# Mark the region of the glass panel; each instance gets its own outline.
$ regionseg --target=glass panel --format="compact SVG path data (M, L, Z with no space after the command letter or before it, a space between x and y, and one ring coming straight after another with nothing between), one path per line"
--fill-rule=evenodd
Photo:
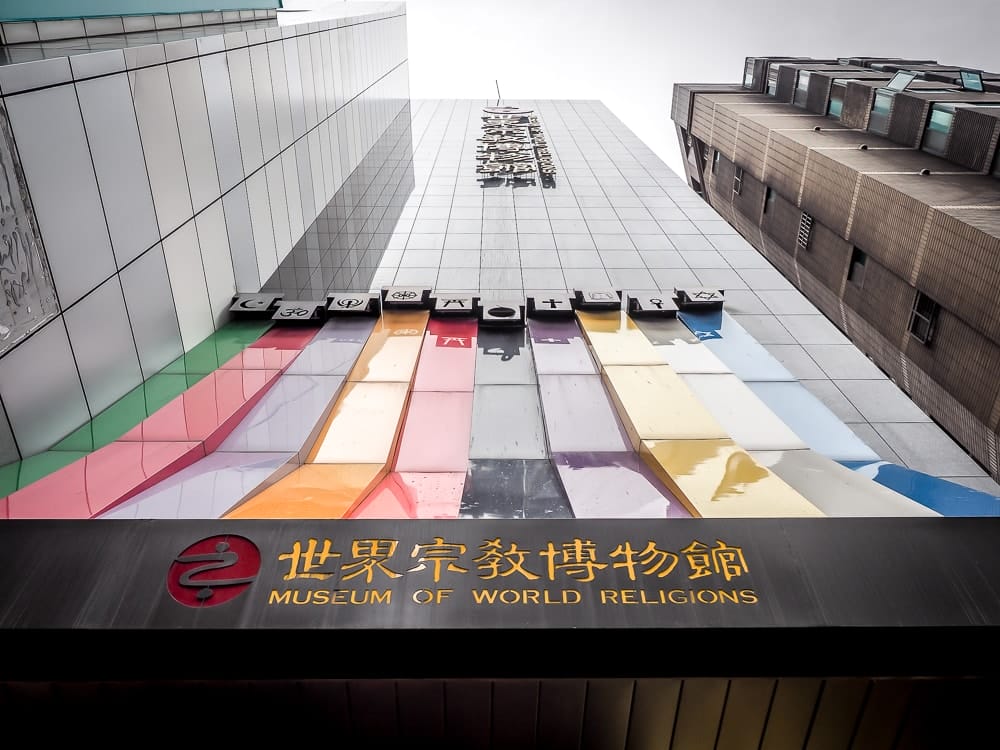
M894 93L890 92L879 91L876 95L870 117L869 121L868 130L874 133L885 135L888 130L888 122Z
M811 75L809 71L799 71L797 84L793 100L794 105L803 108L806 104L809 82Z
M954 106L938 104L933 106L925 131L922 149L933 154L942 155L946 152L949 134L954 120Z
M774 96L776 92L778 73L781 67L780 65L774 65L769 68L768 73L768 78L767 95Z
M839 120L841 116L843 107L843 101L846 89L845 86L834 85L831 89L830 99L827 114L831 117Z

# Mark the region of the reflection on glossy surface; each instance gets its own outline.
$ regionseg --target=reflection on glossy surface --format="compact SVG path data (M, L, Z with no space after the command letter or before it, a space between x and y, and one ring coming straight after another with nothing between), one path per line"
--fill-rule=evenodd
M120 506L100 517L105 518L156 519L186 518L197 519L218 518L248 495L280 478L282 469L289 470L293 453L217 453L209 455L138 495Z
M488 459L540 459L548 457L537 387L533 385L477 385L474 392L472 434L469 453L471 458Z
M539 375L564 374L592 374L598 372L586 342L576 320L541 321L530 318L528 325L536 368Z
M603 368L612 365L657 365L665 363L663 359L632 319L619 312L593 312L577 311L578 318L595 355Z
M549 447L552 452L605 451L629 451L628 439L618 420L615 410L606 392L601 377L596 374L583 375L539 375L539 386L545 426Z
M375 318L366 316L356 317L342 317L332 318L324 325L287 371L289 374L308 375L348 375L375 325Z
M680 321L676 319L640 319L635 323L656 348L661 357L679 374L694 373L729 373L730 369L709 347L703 346L701 340Z
M297 351L305 348L315 336L319 329L314 325L304 326L273 327L265 333L247 348L283 349Z
M573 513L560 481L551 463L547 460L472 460L468 471L459 516L465 518L573 518Z
M729 437L725 431L698 400L684 382L669 366L617 366L605 368L605 380L636 450L640 441L654 439L717 439Z
M333 402L344 379L342 376L286 375L282 376L217 449L221 451L287 451L308 453L326 420Z
M394 469L401 472L465 472L468 465L473 403L473 393L415 392L411 394Z
M843 465L874 481L899 493L944 516L953 517L987 517L1000 516L1000 497L976 490L902 466L881 461L875 462L844 461Z
M647 465L633 452L590 452L553 455L553 460L567 494L576 518L663 518L667 517L690 518L691 514L662 485Z
M96 517L205 456L203 443L197 442L118 442L110 444L76 461L0 501L0 517L13 519L44 518L84 519Z
M260 399L280 374L277 370L220 370L210 374L147 418L123 436L121 441L206 441L206 452L212 452Z
M428 317L427 311L385 311L375 326L348 378L352 382L410 383L420 350Z
M940 515L925 507L811 450L753 451L750 455L760 464L768 468L816 506L827 516L895 517Z
M796 379L783 365L727 313L723 312L719 320L714 316L703 316L681 313L680 319L695 331L705 346L723 362L736 375L745 382L758 381L795 381Z
M466 475L464 471L428 473L394 472L385 477L366 499L350 514L350 518L383 519L410 519L424 518L455 519L458 515Z
M803 441L744 383L732 374L688 374L680 377L710 413L719 422L733 440L746 450L792 450L805 448Z
M482 328L478 332L475 378L475 384L491 384L522 385L536 383L536 378L531 348L524 328L495 330Z
M431 319L421 350L413 387L415 391L466 391L471 393L473 389L476 363L477 325L475 321L452 321Z
M238 519L288 518L322 518L333 519L346 517L387 472L382 464L306 464L232 510L224 517Z
M296 349L269 347L261 347L251 346L231 358L219 367L223 370L283 369L295 360L300 350Z
M730 440L666 440L662 441L642 441L641 454L657 475L688 508L695 515L708 518L747 517L803 517L824 515L817 508Z
M632 320L654 346L695 345L700 343L701 339L678 318L644 318L640 317Z
M401 425L408 393L408 383L366 383L346 383L320 437L308 460L314 463L386 463L389 459Z
M879 460L878 455L830 410L819 398L798 382L753 382L746 385L814 451L836 461L849 460L874 461Z

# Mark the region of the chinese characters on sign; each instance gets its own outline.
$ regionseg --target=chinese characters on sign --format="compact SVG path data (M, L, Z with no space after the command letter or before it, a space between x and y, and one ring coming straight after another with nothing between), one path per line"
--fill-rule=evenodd
M537 549L527 549L500 537L483 540L477 549L436 536L416 544L408 551L400 548L400 540L385 538L352 539L339 551L331 539L295 540L288 551L277 556L284 565L283 581L334 580L350 585L385 586L401 578L417 576L417 586L480 585L469 592L474 604L578 604L593 586L593 594L601 605L646 604L756 604L759 599L753 588L735 589L749 569L742 549L718 539L712 544L695 540L675 551L663 548L654 541L634 544L628 540L602 551L593 540L578 537L561 543L550 541ZM307 589L271 590L269 604L392 604L392 587L380 590L338 589ZM442 603L456 588L419 588L411 597L416 604ZM724 588L651 588L621 589L620 584L639 582L642 586L695 585L707 582ZM540 586L590 584L582 589L507 588L492 589L488 586Z
M479 180L532 181L539 177L543 187L554 187L556 169L539 121L532 110L515 107L484 107L482 135L479 139L476 153L477 165L476 171Z

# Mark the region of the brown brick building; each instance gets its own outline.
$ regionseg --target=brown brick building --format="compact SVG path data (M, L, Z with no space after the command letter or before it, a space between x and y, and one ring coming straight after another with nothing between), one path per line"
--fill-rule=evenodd
M671 113L680 137L688 183L997 479L1000 402L1000 74L966 70L929 61L870 58L827 59L747 58L743 84L676 84Z

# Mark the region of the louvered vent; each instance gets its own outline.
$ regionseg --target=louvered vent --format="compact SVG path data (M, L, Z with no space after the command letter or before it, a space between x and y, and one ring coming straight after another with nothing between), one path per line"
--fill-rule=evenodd
M802 212L797 235L797 246L804 250L809 249L811 238L813 219L809 214Z

